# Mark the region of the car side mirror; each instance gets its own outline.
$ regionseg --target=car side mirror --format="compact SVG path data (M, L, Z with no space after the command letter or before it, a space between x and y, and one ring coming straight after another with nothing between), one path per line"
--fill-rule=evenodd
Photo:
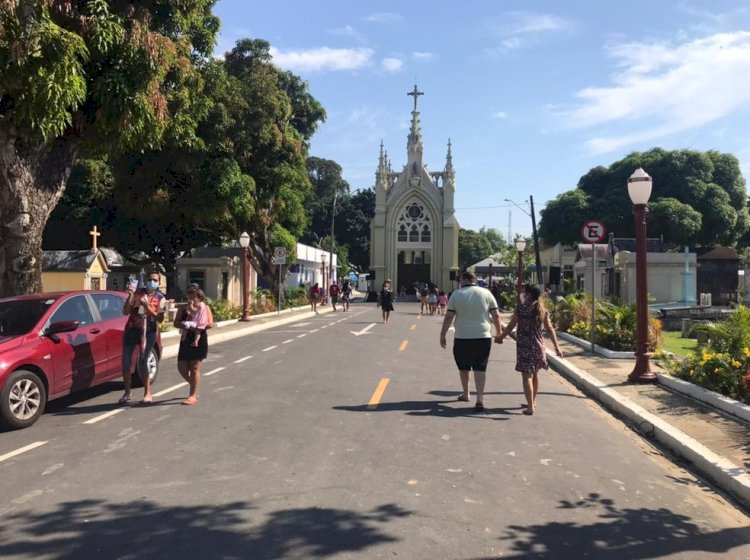
M53 323L45 330L45 335L55 340L57 334L67 332L71 332L76 330L79 326L79 322L74 320L70 321L61 321Z

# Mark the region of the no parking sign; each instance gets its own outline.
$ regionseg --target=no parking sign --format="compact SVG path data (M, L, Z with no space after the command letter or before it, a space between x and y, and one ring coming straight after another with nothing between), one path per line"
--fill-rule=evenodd
M606 228L602 222L598 220L589 220L582 225L580 232L581 238L585 243L594 244L600 243L602 241L606 238Z

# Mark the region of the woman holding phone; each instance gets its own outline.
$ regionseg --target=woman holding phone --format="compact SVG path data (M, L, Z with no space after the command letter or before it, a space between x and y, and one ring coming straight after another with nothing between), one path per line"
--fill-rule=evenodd
M137 280L128 282L127 290L128 296L123 306L123 312L128 318L123 332L122 351L122 370L125 393L119 400L120 404L128 403L131 399L132 356L137 353L136 370L144 386L144 396L141 404L148 404L152 402L150 379L147 361L156 342L158 326L164 319L166 304L166 298L159 292L160 276L159 271L151 271L144 289L137 289Z

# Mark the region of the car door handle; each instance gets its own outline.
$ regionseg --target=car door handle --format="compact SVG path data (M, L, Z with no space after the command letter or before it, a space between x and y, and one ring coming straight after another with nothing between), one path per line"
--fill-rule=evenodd
M101 332L100 329L96 328L95 328L88 331L92 334L99 334Z

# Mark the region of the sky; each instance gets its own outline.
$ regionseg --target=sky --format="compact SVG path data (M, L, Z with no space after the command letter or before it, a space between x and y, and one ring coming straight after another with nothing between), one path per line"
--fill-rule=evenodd
M220 56L242 38L261 38L270 42L275 65L305 78L312 94L326 108L327 119L312 139L310 155L337 161L353 191L373 187L381 139L397 171L407 162L406 143L413 100L405 94L418 84L425 162L430 170L442 171L450 138L456 175L456 215L462 227L476 230L484 226L498 229L503 235L532 233L527 200L532 195L538 215L546 202L575 187L580 177L596 165L608 166L629 153L652 148L714 150L736 154L746 178L750 172L750 2L737 0L536 0L416 0L404 1L332 0L218 0L215 11L223 22L215 55Z

